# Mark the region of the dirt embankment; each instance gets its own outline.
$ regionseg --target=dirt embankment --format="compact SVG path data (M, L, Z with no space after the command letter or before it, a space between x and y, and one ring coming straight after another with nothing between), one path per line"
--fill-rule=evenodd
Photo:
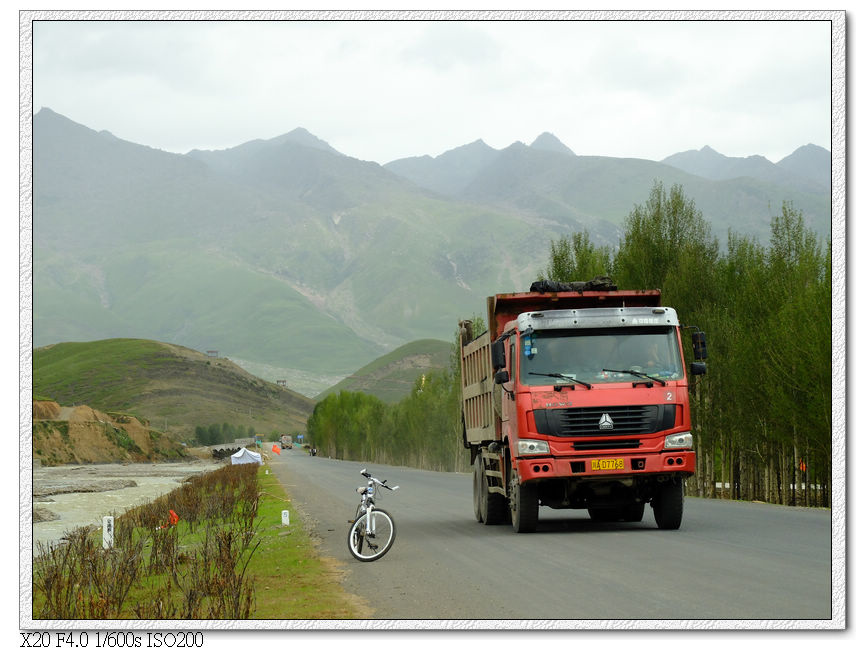
M42 400L33 400L33 458L48 466L72 463L82 464L124 462L151 462L182 459L187 456L184 447L147 426L131 415L103 413L87 406L61 407L57 402Z

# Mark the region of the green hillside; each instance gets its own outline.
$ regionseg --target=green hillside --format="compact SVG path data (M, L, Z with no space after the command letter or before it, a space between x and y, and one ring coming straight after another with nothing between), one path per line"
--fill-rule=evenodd
M148 420L155 429L163 430L180 439L192 438L196 426L227 423L264 433L302 428L314 405L313 401L292 391L252 376L227 359L213 357L184 347L143 339L110 339L85 343L62 343L35 349L33 360L33 390L35 395L66 405L85 404L104 412L123 412Z
M148 244L75 256L53 252L34 255L35 299L34 329L37 347L57 340L80 341L135 337L172 342L200 350L218 350L223 357L268 361L273 365L314 369L323 373L346 374L380 354L385 349L359 337L347 326L316 308L310 301L277 276L261 272L216 253L199 251L178 241Z
M387 403L395 403L407 396L418 378L434 370L445 368L450 362L453 351L452 344L440 340L424 339L406 344L368 364L316 397L316 401L342 391L361 392L373 395Z
M499 152L479 141L433 158L424 157L384 167L343 155L302 128L270 140L257 140L226 150L172 154L96 131L43 108L33 118L33 343L38 347L60 342L128 338L165 341L197 350L215 350L249 369L268 367L268 379L291 378L292 387L310 397L397 346L421 339L449 339L458 319L479 309L490 294L526 289L544 266L551 242L568 233L588 231L593 242L617 247L627 215L648 196L656 182L681 185L708 220L724 246L728 229L767 242L770 219L787 200L803 211L806 225L822 236L829 232L829 196L750 177L712 181L655 161L564 154L565 147L548 134L535 146L515 144Z

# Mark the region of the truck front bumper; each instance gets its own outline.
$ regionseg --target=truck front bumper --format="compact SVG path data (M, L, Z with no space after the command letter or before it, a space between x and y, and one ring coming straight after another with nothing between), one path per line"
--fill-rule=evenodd
M552 457L523 457L516 459L516 465L521 481L578 477L589 479L596 478L607 478L659 474L676 474L685 477L695 474L696 462L696 453L691 450L666 450L647 454L611 454L584 456Z

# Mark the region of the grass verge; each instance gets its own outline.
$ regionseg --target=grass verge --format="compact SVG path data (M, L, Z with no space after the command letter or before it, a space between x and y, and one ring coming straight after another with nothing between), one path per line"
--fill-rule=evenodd
M259 516L263 524L259 532L262 542L249 564L249 570L255 581L257 606L252 619L353 619L362 617L363 606L340 587L338 569L317 555L313 541L304 529L300 517L289 501L284 489L273 474L265 474L262 468L258 477L262 492L259 508ZM290 526L284 527L281 523L281 514L284 509L290 512Z

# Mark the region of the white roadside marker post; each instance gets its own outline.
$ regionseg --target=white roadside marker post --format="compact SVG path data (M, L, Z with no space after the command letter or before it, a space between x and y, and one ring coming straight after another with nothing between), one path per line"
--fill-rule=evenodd
M114 545L114 516L104 516L102 519L102 525L103 549L111 549Z
M282 513L282 522L283 526L289 526L290 520L289 511L287 510L283 510Z

